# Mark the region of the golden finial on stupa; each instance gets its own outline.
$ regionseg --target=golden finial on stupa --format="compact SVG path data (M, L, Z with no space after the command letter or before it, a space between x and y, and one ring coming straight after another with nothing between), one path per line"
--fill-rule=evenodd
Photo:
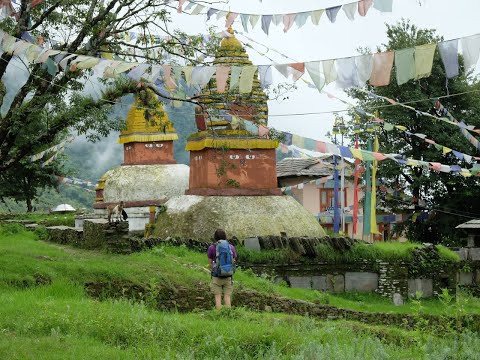
M226 32L231 35L221 40L220 44L220 48L231 47L240 48L241 50L242 46L242 45L239 40L235 37L235 33L232 26L231 25L227 28Z

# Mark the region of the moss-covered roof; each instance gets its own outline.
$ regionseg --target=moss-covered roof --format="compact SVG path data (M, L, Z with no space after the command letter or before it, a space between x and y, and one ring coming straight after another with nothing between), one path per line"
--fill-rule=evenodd
M152 117L154 118L146 120L145 115L145 108L142 104L137 96L128 113L126 121L126 128L120 133L119 143L140 142L162 141L173 140L177 140L178 136L175 132L173 125L170 121L160 102L156 101L156 110L158 115Z

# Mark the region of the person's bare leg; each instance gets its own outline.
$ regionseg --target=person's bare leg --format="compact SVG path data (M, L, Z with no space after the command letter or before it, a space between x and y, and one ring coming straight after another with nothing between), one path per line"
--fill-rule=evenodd
M221 309L222 305L222 295L220 294L215 294L215 306L217 310Z
M231 295L224 294L226 295L224 295L224 299L225 307L227 308L231 308Z

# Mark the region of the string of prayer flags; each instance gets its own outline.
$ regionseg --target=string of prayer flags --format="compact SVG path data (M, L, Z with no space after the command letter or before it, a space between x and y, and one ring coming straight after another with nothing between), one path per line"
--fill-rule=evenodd
M318 187L323 184L333 179L332 175L328 176L325 176L321 178L309 181L303 182L299 184L290 186L284 187L281 188L282 192L286 194L290 194L292 189L303 189L305 185L311 184L315 184Z
M375 151L367 150L356 148L347 148L353 158L363 161L382 161L388 159L407 166L420 167L448 173L458 173L464 176L468 176L475 175L468 169L459 167L456 165L447 165L408 158L401 154L386 154ZM282 132L284 136L284 141L281 142L287 146L292 145L311 151L325 153L329 153L338 156L342 156L342 151L345 155L345 150L340 149L343 147L334 144L307 138L298 135L285 132ZM477 164L473 164L473 170ZM441 149L443 152L443 147Z
M469 142L472 145L479 151L480 151L480 143L468 130L472 131L479 132L478 130L474 130L472 126L466 126L463 122L456 120L450 112L441 104L439 100L438 99L435 103L435 107L438 114L442 116L448 116L448 117L452 123L458 124L458 125L460 129L459 129L464 136Z
M379 121L383 123L383 129L386 131L391 131L395 129L399 130L405 133L410 136L414 136L421 139L427 143L436 146L437 150L442 151L444 155L451 152L460 160L465 160L471 164L472 159L480 160L480 157L477 157L462 153L462 152L454 150L442 145L438 144L433 140L427 138L425 134L416 133L412 133L405 129L403 126L391 124L383 120Z
M93 183L89 181L83 180L78 178L68 177L58 176L59 183L66 184L81 185L87 187L96 187L96 184Z
M36 154L29 157L29 162L34 162L39 160L43 158L47 154L52 153L56 153L63 150L67 143L71 142L75 138L71 137L70 137L56 145L49 148Z
M207 21L211 19L213 14L217 14L216 19L226 18L225 27L231 26L234 20L239 16L245 31L248 31L248 24L249 22L253 30L261 17L261 23L262 29L268 36L270 24L278 25L283 24L285 33L295 24L299 28L303 27L306 23L309 16L314 25L318 25L324 12L331 23L335 23L337 16L341 9L349 20L353 21L357 12L362 16L366 16L368 10L372 4L372 0L360 0L345 4L327 8L317 9L311 11L283 14L260 14L242 13L231 11L227 12L216 8L210 7L208 8L191 0L185 9L187 11L193 8L189 15L197 15L206 13L202 11L206 9ZM392 4L394 0L375 0L374 4L374 8L381 12L392 12L393 8ZM180 0L177 10L178 13L182 13L185 0Z
M480 132L480 129L475 129L474 125L468 125L460 121L457 121L453 116L445 117L448 113L443 113L439 111L440 116L436 116L426 112L417 109L411 106L401 103L400 103L393 99L384 96L378 95L368 90L360 89L358 90L367 94L372 98L381 99L393 105L400 106L415 112L417 115L421 115L453 125L458 127L461 129L476 132ZM469 137L469 141L476 144L472 137ZM443 105L438 108L443 110ZM356 112L359 108L355 108ZM480 143L478 148L480 151Z
M321 91L324 86L335 81L340 88L361 87L368 81L375 86L388 86L393 65L395 65L397 81L400 85L412 79L417 79L430 75L437 45L445 67L446 76L450 77L458 75L458 39L423 45L408 49L401 49L344 58L316 61L288 63L274 63L273 67L286 78L295 81L303 77L306 69L316 88ZM113 78L125 75L138 80L143 78L154 84L158 83L171 95L177 92L186 84L190 89L183 88L184 93L195 90L206 85L216 73L217 68L226 65L206 66L187 66L168 64L154 65L93 57L62 52L37 45L14 37L0 30L0 49L16 56L24 56L30 63L42 63L50 75L54 76L59 70L72 71L91 69L103 78ZM224 67L217 78L223 82L230 77L229 90L239 88L242 93L251 92L251 83L258 72L263 88L272 84L272 64L254 65L231 66L228 75ZM469 66L475 65L480 53L480 34L461 39L462 51L467 57ZM5 115L9 110L9 101L17 84L7 84L7 91L1 113ZM454 122L445 118L440 120L462 126L460 122Z

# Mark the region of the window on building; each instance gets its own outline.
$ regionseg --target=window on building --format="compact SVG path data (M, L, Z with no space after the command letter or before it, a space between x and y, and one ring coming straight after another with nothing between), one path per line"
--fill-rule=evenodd
M326 188L321 188L320 191L320 212L328 212L328 211L333 209L334 207L334 189L329 188L325 189ZM346 193L346 189L344 189L344 203L346 206L347 202ZM341 200L339 197L339 201L338 206L340 209L341 205Z

